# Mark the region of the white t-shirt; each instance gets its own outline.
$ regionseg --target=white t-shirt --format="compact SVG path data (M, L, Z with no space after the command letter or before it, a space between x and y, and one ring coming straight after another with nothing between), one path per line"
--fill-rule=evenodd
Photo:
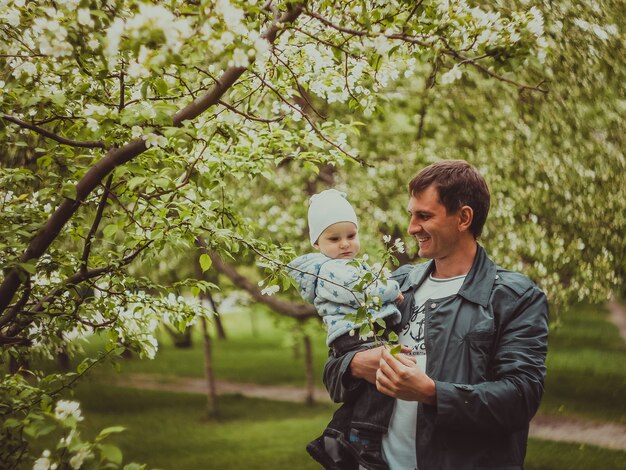
M425 332L425 310L427 301L444 298L457 294L463 283L465 275L444 279L438 279L431 276L414 292L414 308L408 323L404 327L399 336L399 343L413 348L411 354L416 358L416 366L425 371L426 365ZM396 399L387 435L383 436L382 445L383 456L391 470L407 470L416 468L416 438L417 402Z

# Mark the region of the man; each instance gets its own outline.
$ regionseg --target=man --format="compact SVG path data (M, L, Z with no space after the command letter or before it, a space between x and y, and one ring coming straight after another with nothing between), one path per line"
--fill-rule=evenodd
M548 308L545 295L526 277L494 265L477 241L486 219L490 203L489 191L483 177L467 162L455 160L436 163L422 170L409 183L409 233L419 243L419 255L432 261L398 269L392 278L398 281L405 299L401 306L400 343L409 347L410 352L393 356L383 346L339 357L329 356L323 378L333 401L346 401L366 382L375 383L379 391L397 399L387 435L383 438L382 453L391 470L522 469L526 451L529 423L538 408L543 391L548 329Z

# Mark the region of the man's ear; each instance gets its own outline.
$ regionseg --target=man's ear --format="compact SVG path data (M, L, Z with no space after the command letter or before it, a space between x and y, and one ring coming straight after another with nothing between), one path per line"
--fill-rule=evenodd
M459 211L459 223L458 225L459 231L468 231L472 223L473 219L473 209L469 206L462 206Z

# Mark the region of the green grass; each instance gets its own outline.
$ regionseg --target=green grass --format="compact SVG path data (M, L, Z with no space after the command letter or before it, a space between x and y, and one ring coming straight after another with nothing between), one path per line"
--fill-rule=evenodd
M133 461L147 463L149 468L176 469L315 469L319 468L305 451L306 444L321 432L332 414L334 406L320 404L310 407L301 404L246 398L233 395L219 397L220 421L207 421L204 417L205 396L126 389L86 382L78 388L76 395L83 405L86 417L85 425L93 431L109 426L122 424L128 429L110 439L123 451L125 462Z
M590 419L610 421L626 425L626 347L615 326L608 322L608 313L604 307L594 306L579 306L563 314L562 327L558 330L550 333L547 365L548 371L545 387L545 393L540 410L542 414L577 416Z
M275 402L238 396L219 396L221 421L204 420L205 396L125 389L104 385L98 381L106 378L111 368L103 375L97 374L77 388L77 397L83 404L86 425L92 434L103 427L122 424L128 430L112 438L124 451L125 461L147 462L150 468L173 469L320 469L304 451L305 445L319 434L330 419L335 406L319 404L312 408L298 403ZM575 416L625 423L626 407L623 398L626 394L626 349L614 326L607 322L607 313L603 308L582 306L563 315L563 328L551 332L546 392L541 409L541 413ZM284 322L279 328L266 314L259 315L253 335L249 315L224 315L229 340L215 342L215 365L219 378L249 382L298 385L303 383L302 352L298 358L286 338ZM529 470L626 469L626 453L591 446L530 439L525 469ZM173 347L164 333L161 347L155 361L124 360L121 373L144 372L189 376L202 376L201 338L194 338L194 349L182 350ZM313 339L316 373L319 379L325 358L324 333L320 330Z
M613 470L626 469L626 452L604 449L592 446L569 443L529 439L527 455L524 466L525 470Z
M544 414L580 417L626 424L626 354L626 348L614 325L608 322L608 313L604 307L582 305L562 314L563 326L550 332L546 389L540 412ZM214 340L214 363L216 376L221 379L264 384L304 385L304 362L302 348L294 349L284 323L277 326L273 317L262 311L256 313L254 329L248 313L224 315L223 319L228 337L226 341ZM175 349L167 333L161 333L159 351L155 360L126 359L121 365L122 374L138 372L177 376L201 377L203 373L203 359L200 335L194 336L194 347L190 349ZM314 367L317 384L321 386L322 369L326 358L325 335L320 327L313 335Z
M261 310L255 313L254 325L251 321L251 314L245 313L223 315L222 319L227 333L227 340L213 339L214 368L216 377L225 380L256 383L265 385L270 384L301 386L305 385L304 352L301 342L295 341L293 336L285 326L284 320L278 326L274 317ZM121 373L149 373L165 375L189 377L202 377L204 373L202 341L199 331L196 327L193 337L193 347L188 349L175 348L168 334L163 330L159 335L159 348L155 360L142 360L135 358L121 361ZM323 368L327 355L327 348L325 344L325 333L321 327L313 329L312 340L314 375L320 387ZM85 348L90 352L102 347L102 342L95 339ZM100 368L100 373L112 373L111 369Z
M77 390L77 398L82 402L86 417L85 425L93 431L109 426L122 424L127 428L125 432L113 436L112 441L122 449L125 462L135 461L148 464L149 468L158 468L170 470L221 469L237 470L242 469L311 470L320 468L304 450L307 443L319 434L331 416L334 406L321 404L311 407L295 403L283 403L237 396L221 396L219 403L222 418L218 421L208 421L203 418L204 396L126 389L85 382ZM530 470L565 470L620 469L626 468L626 452L612 451L591 446L535 440L530 439L525 469Z

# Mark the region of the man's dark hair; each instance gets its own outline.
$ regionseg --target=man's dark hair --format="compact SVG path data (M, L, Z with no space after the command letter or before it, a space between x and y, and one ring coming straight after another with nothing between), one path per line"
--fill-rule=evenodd
M409 192L410 196L416 196L432 185L437 189L440 203L445 207L448 214L456 213L463 206L470 206L473 210L473 219L470 230L476 240L481 233L486 220L490 205L490 192L484 179L474 167L465 161L461 160L445 160L430 165L419 172L409 183Z

